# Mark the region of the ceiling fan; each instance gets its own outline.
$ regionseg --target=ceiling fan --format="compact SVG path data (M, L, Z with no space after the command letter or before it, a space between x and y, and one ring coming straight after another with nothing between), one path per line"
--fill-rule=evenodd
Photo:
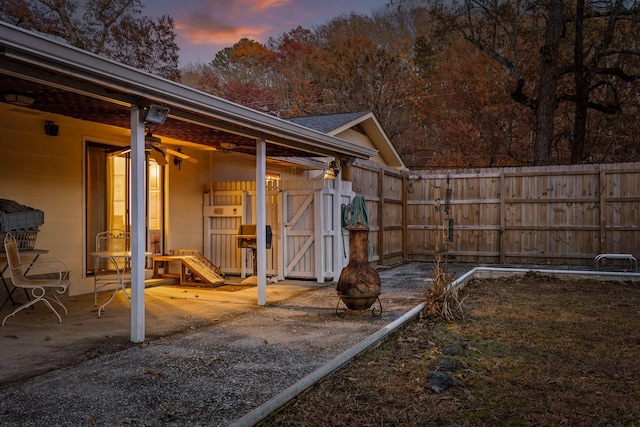
M197 163L197 160L183 153L180 148L176 149L175 150L161 144L161 139L152 135L150 129L145 136L145 147L149 154L158 164L162 166L168 163L165 155L169 154L181 160L179 161L186 160L193 163Z
M180 148L175 149L162 145L161 144L161 139L153 135L151 131L147 130L145 137L145 149L151 158L155 160L158 165L163 166L168 164L167 155L173 155L177 160L177 164L184 160L197 164L197 160L183 153ZM130 147L113 153L111 155L122 155L131 151Z

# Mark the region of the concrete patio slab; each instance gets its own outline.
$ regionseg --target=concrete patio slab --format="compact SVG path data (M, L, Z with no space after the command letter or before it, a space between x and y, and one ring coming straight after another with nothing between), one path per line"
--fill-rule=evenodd
M398 318L421 302L431 263L413 263L380 272L382 283L382 315L374 318L369 311L347 313L343 318L336 314L338 299L334 283L318 283L306 281L286 281L267 285L267 306L257 306L257 289L252 287L234 291L231 285L227 289L160 286L145 289L147 342L139 345L130 344L130 305L121 292L98 319L92 295L68 297L63 301L69 310L62 323L44 306L21 312L0 329L0 350L3 362L0 366L0 424L4 426L39 425L115 425L127 423L142 425L228 425L300 379ZM0 313L3 317L11 311L6 306ZM101 293L100 300L106 299L109 293Z

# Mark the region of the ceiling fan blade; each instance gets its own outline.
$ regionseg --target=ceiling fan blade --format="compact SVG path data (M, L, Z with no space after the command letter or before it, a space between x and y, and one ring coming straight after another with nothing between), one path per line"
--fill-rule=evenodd
M155 160L158 165L163 166L167 164L168 164L168 162L165 157L163 152L153 147L154 148L149 151L151 157Z
M170 154L183 160L186 160L193 163L197 163L197 159L195 159L185 154L180 151L174 150L170 148L165 148L165 151Z
M115 151L109 152L108 155L110 157L115 157L122 156L129 153L131 150L131 148L123 148Z

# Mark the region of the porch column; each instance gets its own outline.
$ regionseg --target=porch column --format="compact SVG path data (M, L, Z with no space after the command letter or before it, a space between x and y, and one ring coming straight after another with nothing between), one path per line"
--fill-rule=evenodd
M137 106L132 105L130 118L131 122L131 247L132 254L131 265L131 341L135 343L142 343L145 339L145 305L144 294L145 286L144 279L145 257L145 190L145 145L144 124L140 121L139 110Z
M256 252L257 260L257 276L258 298L258 305L262 306L266 305L266 142L263 138L256 140L256 229L256 240L257 248Z

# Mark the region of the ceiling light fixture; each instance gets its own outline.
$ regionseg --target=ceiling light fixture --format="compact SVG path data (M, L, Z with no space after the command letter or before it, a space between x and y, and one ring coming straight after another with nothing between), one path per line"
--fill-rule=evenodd
M232 150L236 148L237 146L238 145L232 142L220 142L219 144L222 149L225 150Z
M151 131L148 131L145 136L145 142L148 143L157 144L161 143L161 139L160 138L153 135Z

